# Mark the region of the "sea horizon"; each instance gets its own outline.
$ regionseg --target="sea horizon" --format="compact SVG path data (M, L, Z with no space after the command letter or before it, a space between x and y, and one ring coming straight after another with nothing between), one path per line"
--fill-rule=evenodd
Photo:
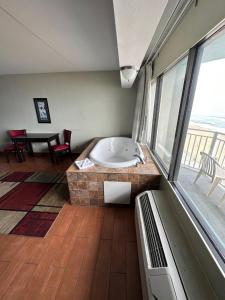
M221 115L222 116L212 116L196 115L192 115L190 121L201 127L202 127L211 131L214 131L219 132L225 134L225 116Z

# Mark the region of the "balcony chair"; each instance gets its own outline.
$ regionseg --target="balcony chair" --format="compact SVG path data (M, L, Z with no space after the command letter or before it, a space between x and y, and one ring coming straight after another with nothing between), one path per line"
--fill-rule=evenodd
M53 155L54 161L57 162L58 160L59 155L68 154L70 155L72 161L73 159L71 148L71 138L72 132L68 130L64 129L63 134L64 139L64 143L62 144L58 144L51 146L51 150Z
M5 153L7 162L9 163L9 154L11 153L15 153L16 159L19 160L18 153L16 147L14 143L9 143L11 144L8 144L4 147L3 152ZM16 137L17 136L26 135L26 130L24 129L22 130L11 130L7 131L7 135L8 134L10 138ZM26 148L26 144L22 143L18 143L18 148L20 153L23 160L25 162L24 151Z
M225 180L225 169L220 166L216 159L212 157L208 154L204 152L200 152L201 156L200 169L194 181L194 183L196 183L200 176L203 175L209 176L211 179L212 184L208 193L207 196L211 195L211 194L219 183L223 180Z

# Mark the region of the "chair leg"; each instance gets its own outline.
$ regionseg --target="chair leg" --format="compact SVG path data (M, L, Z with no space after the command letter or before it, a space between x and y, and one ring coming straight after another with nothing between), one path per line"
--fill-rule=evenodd
M220 178L215 178L207 195L208 196L212 195L211 194L214 190L221 180Z
M73 155L71 149L66 150L68 151L60 152L56 151L54 152L53 150L52 154L53 162L58 164L60 161L60 157L63 155L69 154L72 162L73 161L74 161Z
M18 154L16 151L16 158L18 162L24 162L25 160L25 158L23 150L20 150Z
M17 151L15 151L15 157L18 163L20 161L19 156Z
M19 151L21 152L21 156L23 163L25 161L25 157L24 152L23 150Z
M193 183L196 183L199 178L202 174L201 170L200 170L197 175Z

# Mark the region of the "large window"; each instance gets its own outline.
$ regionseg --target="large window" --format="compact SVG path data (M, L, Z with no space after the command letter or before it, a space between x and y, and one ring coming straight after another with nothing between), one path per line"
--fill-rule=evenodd
M190 206L220 253L225 259L225 50L225 33L221 33L200 46L198 53L198 61L197 65L198 71L197 80L190 119L186 134L186 138L177 181Z
M155 152L163 163L164 168L168 171L169 169L171 158L176 128L178 116L182 94L187 63L187 58L184 58L178 63L168 71L164 73L161 79L161 87L160 94L161 94L159 107L157 128L155 146Z
M191 49L188 55L166 72L157 78L156 105L154 111L154 127L152 141L152 150L156 159L165 170L172 185L178 189L181 195L205 233L225 263L225 50L225 29L215 34L205 42Z

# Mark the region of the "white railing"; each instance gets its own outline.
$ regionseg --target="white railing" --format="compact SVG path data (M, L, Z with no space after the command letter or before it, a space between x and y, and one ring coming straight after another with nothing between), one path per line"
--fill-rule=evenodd
M211 131L207 130L197 129L193 129L189 128L187 133L182 160L182 164L188 166L192 168L198 169L200 166L201 152L205 152L215 158L222 167L225 167L225 134L218 132Z

